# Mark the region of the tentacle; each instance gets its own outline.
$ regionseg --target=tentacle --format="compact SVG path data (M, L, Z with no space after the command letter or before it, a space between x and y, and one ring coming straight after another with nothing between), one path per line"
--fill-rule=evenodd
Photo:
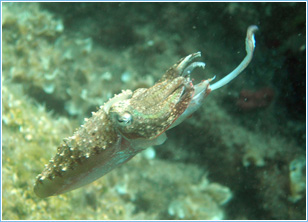
M204 69L206 64L203 62L195 62L189 65L189 66L185 68L182 74L182 76L190 75L193 70L198 67L200 67Z
M192 54L191 54L181 59L174 65L169 69L166 72L162 77L157 83L164 82L162 81L168 80L172 80L182 75L187 66L192 62L192 60L198 57L201 57L201 52L197 52Z
M255 43L254 34L258 29L258 27L254 25L249 27L248 27L247 31L246 42L246 50L247 54L246 56L240 64L230 73L222 79L210 86L210 88L212 91L217 89L225 85L235 78L247 67L251 60L252 59L255 46Z
M198 57L201 57L201 52L196 52L198 53L194 53L187 56L177 65L176 69L178 72L179 73L183 73L183 71L188 64L194 59Z

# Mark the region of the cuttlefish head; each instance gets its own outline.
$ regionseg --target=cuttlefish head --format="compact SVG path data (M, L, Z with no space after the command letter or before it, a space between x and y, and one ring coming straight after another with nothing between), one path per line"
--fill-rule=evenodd
M157 137L167 130L172 123L182 114L187 107L191 99L194 91L185 77L180 76L172 80L165 80L156 84L148 89L139 89L135 91L130 99L120 101L112 105L110 109L110 113L111 119L119 132L127 139L153 139Z
M195 53L186 57L170 68L162 78L153 86L147 89L138 89L133 93L131 98L114 103L110 108L109 112L111 119L119 133L129 140L138 139L146 139L151 140L156 138L168 129L188 107L194 95L195 90L190 78L189 74L192 69L197 66L202 66L203 68L204 63L197 65L195 63L190 64L191 60L196 57L200 56L200 53ZM193 64L194 67L190 66Z
M250 26L247 31L246 42L246 49L247 55L239 65L230 73L222 79L210 86L210 82L215 79L215 77L202 81L194 86L189 76L195 68L200 67L204 68L206 63L200 62L191 62L196 58L201 56L200 52L194 53L182 58L179 62L172 66L154 86L148 89L138 89L133 93L131 98L114 103L111 107L110 111L112 120L118 131L127 139L153 139L157 137L167 130L179 124L194 112L202 105L205 98L210 92L219 88L225 85L235 78L245 69L252 59L253 53L255 46L254 33L258 28L255 26Z

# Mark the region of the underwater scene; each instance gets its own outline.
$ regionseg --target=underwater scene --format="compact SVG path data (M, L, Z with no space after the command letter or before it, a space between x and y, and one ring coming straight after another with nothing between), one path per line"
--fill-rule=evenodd
M209 2L87 2L2 2L2 220L306 220L306 2L213 3Z

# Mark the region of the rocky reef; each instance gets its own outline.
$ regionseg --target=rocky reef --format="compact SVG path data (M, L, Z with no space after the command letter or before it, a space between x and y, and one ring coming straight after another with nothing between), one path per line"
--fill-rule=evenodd
M2 219L7 220L90 220L185 219L210 220L233 219L286 220L305 219L306 165L305 153L306 149L305 38L306 3L65 3L3 2L2 7L2 168ZM114 170L102 178L80 189L61 195L44 199L37 198L33 191L35 177L54 154L62 139L71 135L76 127L83 123L83 118L87 117L114 94L124 89L133 89L151 86L173 64L180 58L194 52L201 51L207 67L193 74L196 80L211 78L215 75L220 79L237 65L245 55L244 41L246 28L253 24L258 25L260 30L256 35L256 51L252 62L242 75L227 86L210 94L202 108L182 124L167 132L168 140L161 146L147 149L124 165Z

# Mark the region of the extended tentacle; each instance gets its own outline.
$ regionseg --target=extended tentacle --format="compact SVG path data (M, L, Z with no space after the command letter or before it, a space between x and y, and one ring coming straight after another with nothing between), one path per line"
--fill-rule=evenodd
M252 59L255 46L255 43L254 34L258 29L258 27L254 25L249 27L248 27L247 31L246 42L246 50L247 54L246 56L240 64L230 73L222 79L210 86L210 88L212 91L217 89L225 85L235 78L247 67L251 60Z

